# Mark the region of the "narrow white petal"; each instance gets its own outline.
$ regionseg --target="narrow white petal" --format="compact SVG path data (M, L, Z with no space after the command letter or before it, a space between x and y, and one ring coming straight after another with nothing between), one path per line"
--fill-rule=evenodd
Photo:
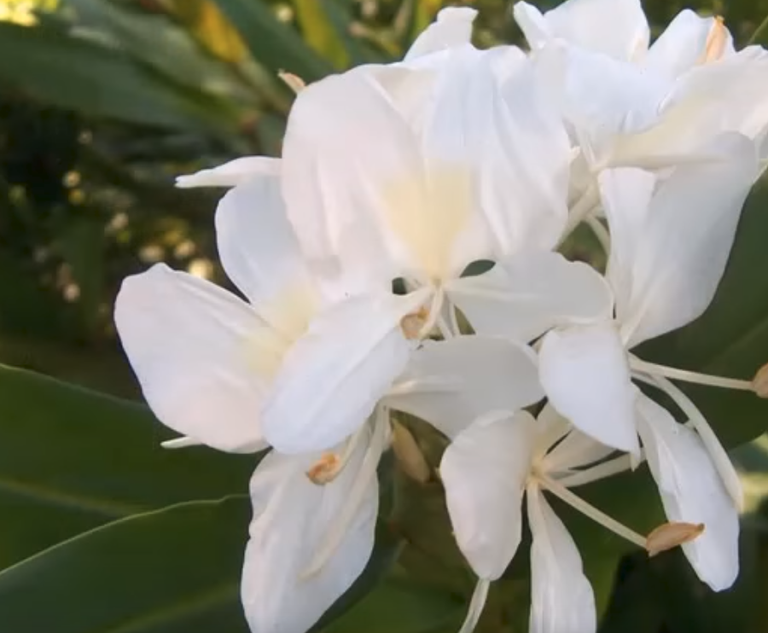
M447 294L466 315L476 332L487 335L507 337L515 341L528 342L553 327L570 323L584 323L611 318L613 298L610 289L604 278L586 264L579 262L570 262L555 252L525 252L500 263L483 275L462 278L447 285Z
M630 297L617 305L617 315L623 326L623 335L631 346L684 325L701 315L712 300L727 261L744 200L756 176L756 159L754 146L746 138L736 134L725 134L718 137L707 151L714 157L711 161L678 166L672 175L659 184L651 199L647 199L647 176L630 167L603 171L600 178L604 204L612 234L622 235L613 248L611 274L621 284L630 288ZM633 198L642 190L641 200L648 203L643 205Z
M481 578L477 583L472 595L468 610L467 615L458 633L472 633L477 625L482 614L487 598L490 586L490 581Z
M635 424L635 390L631 383L627 357L616 329L611 322L602 325L579 326L553 330L544 336L539 355L540 379L552 406L580 430L603 444L621 450L637 453L639 449Z
M599 442L577 429L572 429L564 438L545 458L545 463L547 468L554 471L585 467L609 456L615 449Z
M695 432L676 422L667 411L644 395L640 394L637 401L639 420L638 426L650 469L657 484L669 521L704 524L704 532L691 542L682 545L683 550L700 579L716 591L727 589L736 579L739 569L738 547L739 527L738 512L701 440Z
M537 422L527 412L514 413L493 413L484 416L459 434L445 451L440 466L440 473L446 490L446 500L454 531L459 547L474 571L481 579L494 580L500 577L513 558L521 539L521 503L526 479L529 474Z
M291 338L304 330L315 309L316 291L301 254L291 226L286 217L280 189L280 177L275 175L258 175L247 183L236 187L225 195L218 206L215 219L219 255L223 266L229 277L248 299L264 320Z
M158 264L145 273L126 278L116 300L115 321L122 345L141 385L143 393L152 410L163 423L176 431L215 448L237 452L252 452L265 447L260 428L259 409L265 386L264 380L257 370L262 362L271 365L279 362L280 342L270 345L275 338L246 303L214 284Z
M417 341L407 339L401 327L401 318L419 308L429 296L422 291L401 297L385 294L352 297L323 311L313 320L307 333L297 341L287 354L263 408L263 428L270 444L286 454L329 448L349 435L369 417L379 399L383 397L399 374L404 370Z
M707 40L711 30L715 23L715 17L702 18L689 9L684 9L676 15L661 35L655 40L646 57L645 64L652 71L667 73L671 77L676 77L702 61L705 55Z
M240 158L211 169L205 169L190 175L177 176L176 186L180 188L213 187L234 187L249 181L260 176L279 176L281 160L262 156Z
M241 589L245 614L252 631L260 633L305 633L334 602L348 589L364 568L372 551L378 503L378 485L375 476L370 482L337 548L321 569L308 576L305 572L329 532L335 530L335 524L346 503L348 493L353 485L365 451L364 441L337 478L326 485L313 484L305 474L319 454L288 456L272 452L262 460L252 478L251 489L254 517L249 529L250 539L246 550Z
M437 15L436 20L423 31L414 42L403 60L409 61L427 54L459 46L470 42L472 33L472 26L478 11L467 7L442 9Z
M479 336L461 336L441 342L427 341L414 353L406 371L399 378L386 402L392 408L413 414L429 422L450 438L454 438L484 412L495 410L517 410L543 399L543 391L539 382L536 356L530 348L502 339Z
M583 571L581 558L572 538L563 524L553 511L540 489L536 486L529 486L527 490L527 502L528 518L533 539L531 551L531 583L532 599L530 619L530 633L594 633L596 629L596 612L593 590Z

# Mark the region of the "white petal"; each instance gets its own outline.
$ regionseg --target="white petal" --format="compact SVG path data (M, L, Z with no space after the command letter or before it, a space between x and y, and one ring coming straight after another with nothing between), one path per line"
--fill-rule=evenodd
M345 592L364 569L372 551L378 503L378 481L373 477L355 514L337 548L321 569L312 574L305 573L327 535L336 528L335 523L342 512L361 463L365 447L364 441L337 478L326 485L313 484L305 474L318 455L287 456L272 452L262 460L252 478L251 489L254 517L249 529L250 539L246 550L241 589L243 605L251 630L258 633L305 633L332 604Z
M578 468L590 465L603 459L613 453L614 449L598 442L578 429L572 429L564 438L545 458L546 467L554 471Z
M236 187L225 195L218 206L215 219L218 248L222 264L229 277L245 295L263 319L292 339L304 330L315 309L316 298L312 280L306 268L291 226L286 217L281 195L279 175L259 175L247 183Z
M667 517L671 521L705 524L704 532L694 540L681 546L700 579L716 591L727 589L736 579L739 569L738 547L739 525L738 512L701 440L695 432L676 422L666 410L642 394L637 399L639 418L638 426L650 469L658 486Z
M585 323L610 318L613 299L608 285L603 277L586 264L579 262L569 262L559 254L548 252L526 252L502 262L483 275L462 278L447 285L447 293L469 320L477 333L495 336L504 336L516 341L527 342L555 326L570 323Z
M529 485L527 492L528 518L533 539L531 551L531 583L532 599L530 619L530 633L593 633L596 629L596 611L593 592L590 584L583 572L581 558L573 540L563 524L553 511L540 489Z
M407 124L373 74L364 68L326 78L310 85L297 96L290 114L283 147L283 194L289 218L313 270L329 276L344 273L346 283L353 292L368 288L373 284L383 288L401 274L400 267L409 265L411 255L392 227L393 219L416 216L425 205L423 169L416 139ZM406 69L395 69L399 73L408 73Z
M552 10L545 13L542 20L538 19L530 6L523 2L515 4L515 16L531 45L535 48L542 44L542 36L564 40L569 44L606 55L615 59L625 61L641 58L647 49L650 35L648 25L639 0L568 0ZM532 23L535 27L529 35L529 27Z
M246 303L214 284L158 264L145 273L126 278L116 299L115 320L122 345L140 382L145 397L153 411L163 423L178 432L218 449L237 452L252 452L266 447L260 429L259 410L265 387L264 379L258 372L259 363L279 363L280 343L272 344L275 338Z
M600 175L604 204L612 234L621 236L613 249L611 274L619 277L622 284L630 286L631 297L617 305L617 314L623 328L622 334L631 346L684 325L701 315L712 300L727 261L744 200L757 174L755 149L747 139L737 134L723 134L707 150L714 157L711 161L681 165L660 184L645 208L632 199L641 191L643 200L647 200L647 177L630 168L607 170Z
M536 422L527 412L514 413L487 414L459 434L445 451L440 466L440 474L445 487L447 504L458 545L474 571L481 579L492 580L499 578L513 558L521 539L521 501L526 479L530 470Z
M631 383L627 357L616 329L612 323L590 326L575 326L550 331L544 338L539 353L540 379L552 406L583 432L604 444L620 450L637 453L639 449L635 426L634 404L635 392Z
M264 432L270 443L281 452L294 453L328 448L348 436L368 418L376 404L392 385L396 377L404 370L417 341L407 340L399 323L405 315L418 309L428 297L422 291L402 297L384 294L354 297L333 306L318 315L305 335L289 350L262 411Z
M671 77L676 77L701 62L705 54L707 40L715 21L714 17L702 18L689 9L684 9L676 15L661 35L656 39L651 47L645 60L645 65L653 71L666 73Z
M180 188L213 187L233 187L247 182L260 176L277 176L280 172L280 159L271 158L263 156L242 157L211 169L205 169L190 175L177 176L176 186Z
M477 14L476 10L466 7L460 8L445 8L438 13L435 21L426 28L418 37L411 46L404 59L408 61L427 54L469 43L471 39L473 22Z
M417 416L429 422L449 437L454 438L478 417L487 411L502 410L514 411L539 401L544 395L538 379L538 372L535 354L530 348L502 339L479 336L462 336L441 342L425 341L422 347L414 353L406 371L399 378L386 402L388 406Z
M568 219L566 202L571 151L561 114L549 94L548 87L529 59L516 47L503 47L486 53L474 74L473 86L457 86L457 92L464 89L468 122L461 131L466 136L469 156L477 166L477 188L482 209L496 243L496 259L504 258L524 250L554 248ZM490 80L486 80L487 90L480 92L478 76L484 72L496 75L501 84L493 88Z

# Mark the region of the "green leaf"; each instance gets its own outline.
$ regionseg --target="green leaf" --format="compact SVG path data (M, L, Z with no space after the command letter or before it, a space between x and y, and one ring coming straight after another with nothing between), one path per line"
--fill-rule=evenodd
M116 521L55 546L0 573L0 630L18 633L207 633L213 631L248 632L239 602L239 579L251 508L246 498L219 501L196 501Z
M74 534L125 516L193 499L218 497L246 491L248 480L256 464L255 457L222 454L204 447L173 451L162 449L158 443L169 435L146 407L95 393L26 371L0 366L0 496L0 506L4 509L0 527L0 569Z
M768 361L768 274L768 249L764 246L768 232L768 181L763 180L755 187L746 204L726 272L712 304L702 317L688 326L651 342L639 349L638 356L646 360L706 373L751 380L758 369ZM750 393L678 383L702 411L725 445L732 447L756 438L768 428L768 402Z
M125 54L97 43L74 38L47 28L28 28L0 22L0 81L34 98L49 104L90 115L155 126L180 129L199 129L201 125L212 131L224 134L235 126L230 113L215 101L197 93L183 91L154 73L135 64Z
M323 633L377 633L427 633L461 618L466 606L464 602L449 593L443 592L405 578L393 577L383 582L343 616L330 625L323 629Z
M329 17L324 2L320 0L293 0L297 18L305 40L316 52L332 63L335 68L344 68L349 64L350 58L343 41Z
M318 55L305 43L297 32L277 19L267 4L260 1L246 0L214 0L240 32L255 59L273 72L285 70L295 74L309 82L319 79L333 71L333 67Z

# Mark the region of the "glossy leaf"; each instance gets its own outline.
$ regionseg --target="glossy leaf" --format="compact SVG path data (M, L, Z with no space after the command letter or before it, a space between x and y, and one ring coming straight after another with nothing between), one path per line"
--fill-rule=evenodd
M333 71L333 67L321 58L307 45L293 28L278 20L267 4L261 1L243 0L215 0L215 2L238 30L249 48L254 58L274 73L283 70L299 75L306 81L314 81Z
M202 95L183 91L155 74L135 64L125 55L116 50L88 41L73 38L49 28L28 28L0 22L0 81L24 94L49 104L90 115L149 125L180 129L198 129L202 126L222 134L234 125L230 112Z
M188 500L214 498L247 491L248 480L256 463L255 457L221 454L205 447L173 451L162 449L158 444L169 435L146 407L95 393L26 371L0 366L0 505L3 509L0 525L0 569L74 534L118 518Z

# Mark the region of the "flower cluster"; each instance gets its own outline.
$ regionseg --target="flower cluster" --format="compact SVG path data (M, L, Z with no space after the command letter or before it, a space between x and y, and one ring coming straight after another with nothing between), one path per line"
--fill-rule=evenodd
M513 8L531 51L505 46L479 51L470 42L474 9L444 9L399 63L362 66L307 86L288 76L298 93L289 117L282 158L250 157L179 179L179 187L229 186L215 214L220 263L243 297L162 264L124 281L114 313L119 335L148 402L161 422L183 435L168 446L202 444L233 453L271 450L255 469L250 488L254 508L242 579L242 601L253 632L305 632L359 576L371 555L379 500L377 467L383 452L403 441L414 451L413 438L390 415L404 411L433 425L450 442L438 467L457 544L479 579L462 631L474 629L491 582L502 575L520 546L524 501L531 534L532 632L587 633L596 629L594 597L574 541L547 501L552 494L651 554L680 544L697 575L714 590L727 589L738 575L740 483L725 451L698 408L671 380L753 391L753 382L697 374L648 362L633 353L637 345L697 319L711 301L729 255L743 202L768 152L768 53L755 46L736 52L723 21L683 11L651 46L645 16L636 0L570 0L546 14L521 1ZM643 537L577 496L577 486L635 468L646 460L670 523ZM606 271L567 259L557 250L582 222L592 230L607 253ZM672 412L648 396L664 392Z

